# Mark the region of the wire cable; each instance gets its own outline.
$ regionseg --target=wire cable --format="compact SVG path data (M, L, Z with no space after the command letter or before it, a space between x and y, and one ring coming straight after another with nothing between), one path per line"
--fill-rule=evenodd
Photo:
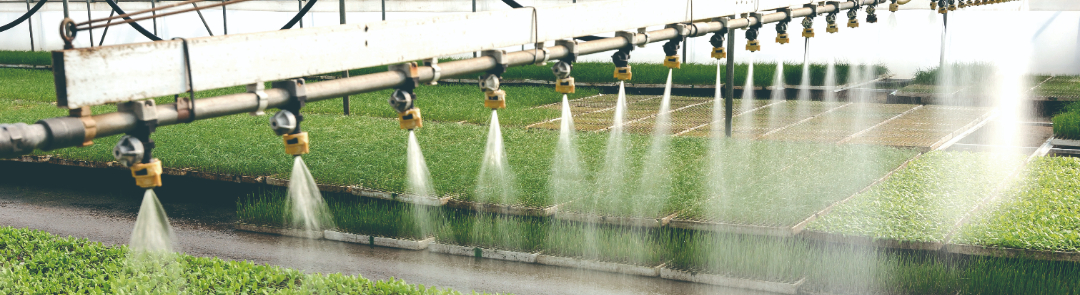
M12 28L20 24L24 21L28 19L32 15L35 13L45 4L46 0L41 0L34 6L23 15L11 22L0 27L0 32L2 32Z

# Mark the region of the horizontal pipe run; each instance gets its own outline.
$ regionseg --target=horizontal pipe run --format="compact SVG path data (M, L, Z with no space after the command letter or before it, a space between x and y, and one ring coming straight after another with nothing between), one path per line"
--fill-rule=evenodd
M307 101L316 101L393 88L406 82L408 77L399 72L384 72L306 84ZM20 124L0 124L0 159L30 153L33 149L69 147L52 145L52 141L65 143L77 142L72 139L53 139L53 134L40 122L32 125ZM199 120L252 112L258 110L258 97L251 93L234 94L194 100L194 119ZM635 34L632 43L622 36L577 43L577 54L584 55L618 49L631 45L659 42L681 37L676 28L667 28L642 34ZM135 127L137 120L134 114L125 112L115 112L91 116L97 127L95 139L129 132ZM495 58L485 56L476 58L440 63L441 77L445 78L483 72L496 67ZM783 11L761 15L761 20L749 16L727 21L728 29L743 29L759 23L766 24L784 20L788 17ZM533 64L544 59L542 51L533 49L505 54L508 66L520 66ZM177 107L174 103L157 105L158 126L177 125ZM282 89L266 89L268 108L280 108L289 101L289 93ZM691 23L697 30L690 32L695 36L725 30L724 23L717 21ZM558 46L546 47L548 60L564 58L570 54L568 47ZM430 82L434 77L433 68L421 65L418 69L420 82ZM808 8L791 9L791 18L810 16L815 10ZM817 7L820 15L838 9L831 4ZM839 11L854 7L853 1L839 3Z

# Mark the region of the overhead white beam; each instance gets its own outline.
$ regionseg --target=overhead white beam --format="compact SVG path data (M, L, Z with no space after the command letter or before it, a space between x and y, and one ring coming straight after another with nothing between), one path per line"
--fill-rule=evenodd
M149 98L187 92L188 86L185 58L190 60L194 90L204 90L348 70L575 37L735 14L751 10L758 3L748 0L727 1L705 0L673 1L634 0L630 1L610 1L450 15L410 20L401 20L188 39L189 55L185 57L180 40L171 40L59 51L54 52L54 72L59 107L73 108ZM770 5L800 5L807 1L771 0Z

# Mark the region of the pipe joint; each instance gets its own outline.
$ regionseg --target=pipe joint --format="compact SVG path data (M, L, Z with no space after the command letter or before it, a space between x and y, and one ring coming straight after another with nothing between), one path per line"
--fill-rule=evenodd
M41 149L47 151L65 147L80 145L85 141L86 129L81 119L73 117L58 117L40 120L36 123L45 127L48 137Z

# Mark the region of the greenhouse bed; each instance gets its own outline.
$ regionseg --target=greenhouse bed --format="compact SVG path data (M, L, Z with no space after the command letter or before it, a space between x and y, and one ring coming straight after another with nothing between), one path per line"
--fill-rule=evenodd
M830 240L847 240L854 244L880 240L882 244L902 247L937 248L948 241L949 236L972 209L985 202L1006 188L1010 176L1023 165L1023 157L992 154L936 151L925 154L891 177L845 203L810 224L807 230L810 236ZM973 171L980 173L959 173Z

